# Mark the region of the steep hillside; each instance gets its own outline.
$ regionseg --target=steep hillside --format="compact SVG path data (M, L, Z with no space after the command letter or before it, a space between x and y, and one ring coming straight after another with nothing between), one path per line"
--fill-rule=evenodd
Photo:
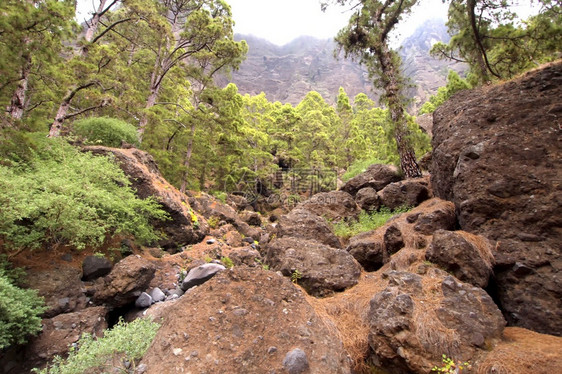
M330 39L322 40L309 37L301 37L281 47L259 38L246 35L236 35L237 40L246 40L249 46L247 58L238 71L234 72L230 81L237 85L241 93L255 95L263 91L270 101L280 101L284 103L298 104L309 91L317 91L329 102L335 102L339 87L343 87L351 98L362 92L375 100L378 96L374 91L366 69L350 59L345 59L341 53L337 58L333 55L337 45ZM442 20L430 20L425 23L410 37L405 40L400 51L403 59L406 73L418 87L409 90L408 94L415 99L411 110L412 114L432 94L436 92L437 88L444 85L449 68L460 69L464 67L435 59L429 56L429 50L435 41L446 41L449 37ZM225 84L230 80L222 78L220 83Z

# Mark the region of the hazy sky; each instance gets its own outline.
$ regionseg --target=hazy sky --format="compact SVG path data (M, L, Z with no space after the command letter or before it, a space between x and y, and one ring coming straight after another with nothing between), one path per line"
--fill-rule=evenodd
M320 11L320 0L226 0L231 6L234 19L236 23L235 32L243 34L251 34L261 37L279 45L287 43L299 36L306 35L322 38L333 38L341 28L345 26L351 14L346 7L332 6L325 12ZM421 0L419 5L415 7L412 15L399 25L399 32L402 38L408 36L425 20L429 18L441 18L446 19L447 11L447 6L443 4L441 0Z
M231 5L235 26L235 33L251 34L268 40L275 44L282 45L289 42L299 36L306 35L321 38L333 38L341 28L345 26L351 14L347 9L332 4L325 13L320 10L320 0L225 0ZM420 0L413 10L412 14L402 21L397 27L395 37L398 41L410 35L425 20L431 18L439 18L446 19L448 5L443 4L441 0ZM78 22L83 22L87 15L93 8L92 4L99 4L99 0L78 0L78 7L81 13L78 17ZM525 5L524 9L516 10L521 15L529 15L529 7ZM529 0L518 0L523 4L529 4ZM395 40L394 44L398 44Z

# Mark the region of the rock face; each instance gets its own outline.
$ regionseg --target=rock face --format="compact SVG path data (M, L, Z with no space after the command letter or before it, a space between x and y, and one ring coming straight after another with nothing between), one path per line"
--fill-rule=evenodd
M278 224L277 235L279 237L290 237L314 240L326 245L336 248L340 248L342 246L325 219L304 209L294 209L289 214L281 216Z
M104 304L112 308L118 308L134 302L149 285L155 273L156 267L153 263L139 256L128 256L115 265L111 272L106 277L98 279L95 283L94 288L93 302L100 304Z
M279 271L288 278L297 270L301 277L295 280L310 294L316 296L325 296L336 291L342 291L356 284L360 274L360 266L354 258L345 250L333 248L315 241L285 237L273 240L268 246L266 261L273 270Z
M341 190L355 196L360 189L370 187L377 191L381 190L390 183L401 181L402 177L399 173L399 171L394 165L373 164L366 171L352 178L342 186Z
M374 352L380 366L393 372L408 372L423 373L430 372L434 362L443 354L461 361L472 359L478 349L482 349L493 340L500 338L505 322L501 313L488 294L481 289L461 282L441 270L433 268L424 276L403 271L388 271L384 276L388 277L388 286L371 299L368 319L370 324L369 345Z
M562 335L562 284L556 277L562 270L562 261L560 254L562 239L562 187L561 127L557 121L562 112L562 61L530 72L519 78L504 84L460 93L434 112L432 178L432 186L436 196L453 201L456 207L460 226L464 230L482 235L495 242L495 288L499 302L509 324L528 328L540 332Z
M156 319L163 318L162 326L141 363L146 365L148 374L155 373L189 372L194 373L282 373L288 371L300 374L308 364L307 373L323 374L327 373L340 374L350 373L350 364L341 342L337 336L316 313L314 309L307 301L303 293L287 279L272 272L256 268L240 267L221 272L201 286L189 291L176 301L167 304L155 304L162 309L155 309L153 313ZM296 349L305 353L304 358Z
M159 171L155 161L148 153L137 149L120 149L97 146L84 147L85 151L103 155L113 155L129 179L138 196L142 198L154 197L161 204L163 209L170 215L171 221L154 222L155 229L164 231L165 238L160 240L158 244L165 249L174 250L184 245L200 242L210 229L204 219L191 210L187 197L181 193L164 179Z

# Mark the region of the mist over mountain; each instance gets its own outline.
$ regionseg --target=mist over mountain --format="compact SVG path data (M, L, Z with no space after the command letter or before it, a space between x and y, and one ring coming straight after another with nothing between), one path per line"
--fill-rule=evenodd
M236 84L240 93L254 95L264 92L269 100L297 105L309 91L318 91L329 103L335 103L340 85L345 89L350 98L363 92L376 101L379 96L374 90L366 69L353 60L344 58L343 53L336 54L336 43L331 39L319 39L306 36L300 37L281 47L255 36L236 34L235 40L246 40L249 46L247 57L238 71L233 72L230 79L224 77L220 79L220 84L231 82ZM413 114L440 86L445 85L448 69L462 71L465 67L461 64L438 60L429 56L429 51L434 43L440 41L448 41L449 37L443 20L428 20L403 42L400 51L404 64L404 70L406 74L416 86L408 90L408 94L413 100L410 110Z

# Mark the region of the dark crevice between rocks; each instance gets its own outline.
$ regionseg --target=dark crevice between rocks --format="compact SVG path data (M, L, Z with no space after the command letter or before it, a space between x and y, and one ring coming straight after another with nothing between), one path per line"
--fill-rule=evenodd
M136 308L134 302L124 306L115 308L109 311L106 316L106 320L108 325L108 329L112 328L118 323L120 319L122 319L127 322L129 322L134 319L134 315L140 310Z
M498 308L504 316L505 319L507 320L506 312L504 310L502 306L499 294L499 290L497 282L495 275L491 275L489 279L488 284L484 289L485 292L491 297L493 302L497 305Z

